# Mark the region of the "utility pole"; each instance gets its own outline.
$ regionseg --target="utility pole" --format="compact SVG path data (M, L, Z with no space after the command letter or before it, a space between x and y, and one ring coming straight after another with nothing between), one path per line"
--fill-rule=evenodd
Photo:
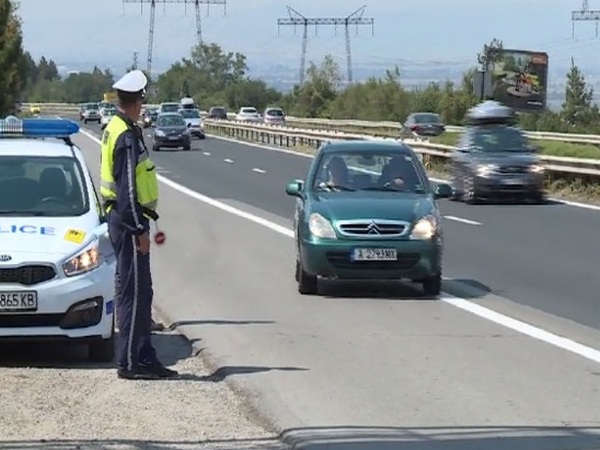
M595 21L595 36L597 39L599 32L600 10L590 10L588 0L583 0L581 10L573 10L571 14L572 26L572 39L575 35L575 23L578 21Z
M358 36L358 26L363 25L371 25L372 29L372 35L374 35L374 18L364 18L363 16L366 6L360 8L351 14L345 17L313 17L307 18L291 7L287 6L289 17L278 19L277 23L278 27L278 34L282 25L288 26L293 24L294 28L298 25L303 26L303 32L301 56L300 69L300 86L304 83L306 67L306 59L308 39L308 25L315 25L315 36L319 25L332 25L336 27L343 25L345 29L346 56L347 62L347 74L348 82L352 83L353 79L351 47L351 43L349 27L352 25L356 25L356 33Z
M133 62L132 66L133 70L136 70L138 67L138 53L139 52L135 51L133 53Z
M150 18L148 44L147 67L146 71L148 76L151 77L153 50L155 27L155 22L156 4L162 4L165 12L166 12L166 4L183 4L187 12L187 5L193 4L195 6L196 22L196 31L198 44L202 44L203 40L202 33L201 5L207 5L207 16L210 9L210 5L223 5L224 15L226 14L226 4L227 0L123 0L123 4L140 4L142 15L143 13L143 4L150 4Z

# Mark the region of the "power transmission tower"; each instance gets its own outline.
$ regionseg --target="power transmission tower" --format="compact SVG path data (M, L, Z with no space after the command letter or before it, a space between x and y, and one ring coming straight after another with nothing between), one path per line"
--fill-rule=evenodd
M583 0L581 10L573 10L571 14L572 26L572 36L574 39L575 33L575 22L580 21L595 21L595 37L598 37L599 33L600 10L590 10L588 0Z
M134 52L133 53L133 62L132 66L133 70L136 70L138 67L138 52L136 51Z
M306 59L308 39L308 25L315 25L315 35L319 25L332 25L336 27L343 25L345 29L346 54L347 64L347 72L348 82L352 84L353 78L350 31L349 27L355 24L357 36L358 34L358 26L363 25L371 25L372 29L372 34L374 34L374 18L364 18L363 16L366 6L360 8L348 16L344 17L315 17L307 18L291 7L287 6L289 17L278 19L278 36L280 26L285 25L287 26L292 25L295 27L299 25L303 26L303 33L300 68L300 85L304 83L306 64Z
M156 5L161 3L166 13L166 4L183 4L187 11L187 5L193 4L195 6L196 22L196 31L198 44L203 43L202 30L201 9L201 5L207 5L207 15L210 9L210 5L222 5L224 10L224 16L226 13L226 4L227 0L123 0L123 4L139 3L141 8L141 12L143 15L143 4L150 4L150 19L148 45L147 66L147 75L151 77L154 38Z

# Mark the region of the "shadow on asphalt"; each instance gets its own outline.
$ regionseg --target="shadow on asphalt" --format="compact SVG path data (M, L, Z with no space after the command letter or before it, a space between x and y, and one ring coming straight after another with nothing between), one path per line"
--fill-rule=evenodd
M0 367L22 367L63 369L67 368L80 369L109 369L115 367L115 363L94 363L89 361L87 347L81 344L69 343L0 343ZM152 339L159 358L163 364L169 366L195 355L195 351L190 343L182 335L175 333L153 333Z
M596 450L600 448L600 428L517 426L505 426L491 427L435 427L413 428L391 427L322 427L290 429L282 434L283 441L295 449L308 450L576 450Z
M373 281L319 280L319 295L328 299L361 298L369 298L385 300L411 300L415 299L424 300L435 300L435 298L425 296L420 284L397 281Z

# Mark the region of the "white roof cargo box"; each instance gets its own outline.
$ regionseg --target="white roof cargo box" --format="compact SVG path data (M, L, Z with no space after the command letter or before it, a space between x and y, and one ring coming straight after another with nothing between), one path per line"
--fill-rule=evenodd
M183 106L192 106L194 105L194 101L193 98L189 97L185 97L180 100L180 104Z

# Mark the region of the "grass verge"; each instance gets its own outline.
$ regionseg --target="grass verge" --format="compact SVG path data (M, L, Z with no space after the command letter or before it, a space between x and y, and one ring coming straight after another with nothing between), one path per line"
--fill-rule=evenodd
M561 178L548 174L546 180L546 188L548 193L553 197L565 200L577 201L600 205L600 185L592 179L588 179L581 177ZM438 159L432 161L427 168L429 175L434 178L449 179L449 173L446 165L443 160ZM310 146L297 146L290 148L297 152L312 155L315 153L315 148ZM208 127L209 134L216 136L227 137L232 138L225 133L221 133ZM250 139L237 138L235 140L258 143ZM274 147L280 147L273 144L263 144Z
M600 159L600 146L589 144L577 144L565 142L542 140L534 139L533 142L540 147L540 154L544 155L592 159ZM394 130L387 128L370 128L352 126L335 127L337 130L349 133L364 134L382 137L399 137L399 131ZM443 135L429 139L429 142L444 145L455 146L459 140L460 133L447 131ZM325 125L310 125L299 123L290 122L290 125L307 128L316 129L332 129L332 127Z

